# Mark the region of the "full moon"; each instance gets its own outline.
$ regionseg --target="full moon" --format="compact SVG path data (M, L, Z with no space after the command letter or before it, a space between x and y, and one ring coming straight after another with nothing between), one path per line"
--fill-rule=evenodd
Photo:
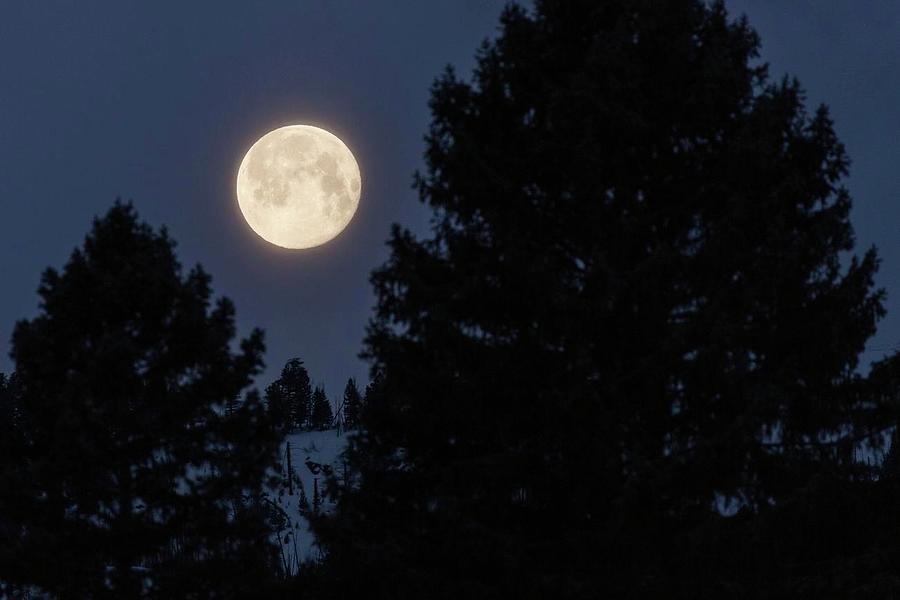
M242 214L253 231L268 242L288 249L304 249L324 244L335 237L347 226L357 209L361 190L361 179L358 165L351 151L338 137L320 128L304 125L291 125L276 129L266 134L250 147L240 165L237 177L237 199Z

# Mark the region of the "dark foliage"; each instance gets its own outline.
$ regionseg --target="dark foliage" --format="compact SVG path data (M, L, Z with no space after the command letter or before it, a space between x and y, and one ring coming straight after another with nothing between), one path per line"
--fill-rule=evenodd
M314 391L312 397L312 407L309 422L310 429L323 430L331 428L334 422L333 410L324 390L321 386L317 386Z
M283 368L280 377L266 388L265 397L269 411L274 421L281 424L286 431L309 426L313 408L313 395L308 373L299 357L288 360Z
M435 211L431 237L422 240L396 226L390 239L391 257L372 277L378 300L364 350L380 378L367 393L361 431L346 454L354 475L336 490L338 512L315 522L328 558L319 574L346 597L388 598L815 597L879 594L898 587L896 545L880 531L898 532L894 516L870 517L896 500L895 488L858 460L861 443L875 445L893 424L890 376L863 379L855 374L859 355L883 313L882 292L872 289L878 259L873 249L854 257L849 194L840 184L849 164L824 106L808 113L796 81L771 82L757 58L758 38L745 21L729 19L721 2L629 0L538 0L532 13L513 5L503 13L500 37L482 47L473 83L465 83L450 70L433 85L425 173L416 179L422 200Z
M20 403L21 393L19 382L15 374L10 377L0 372L0 431L2 435L0 439L0 451L11 451L21 440L23 433L21 425L22 416Z
M354 430L358 427L362 409L362 404L363 400L356 383L353 378L349 378L345 387L341 408L343 428Z
M35 586L60 597L235 597L264 589L273 576L274 555L265 512L257 501L268 469L276 462L277 441L258 396L253 393L234 403L260 369L263 346L262 332L255 330L234 349L234 308L226 298L213 301L209 277L199 266L183 275L169 235L140 223L131 205L117 203L94 227L60 272L48 268L40 282L40 314L15 326L12 354L16 368L12 404L8 384L0 392L5 445L0 472L0 580L15 586ZM7 437L9 418L16 423Z

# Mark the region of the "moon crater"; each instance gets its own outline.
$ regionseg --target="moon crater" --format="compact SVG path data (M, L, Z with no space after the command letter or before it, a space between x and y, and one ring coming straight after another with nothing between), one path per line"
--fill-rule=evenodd
M357 209L361 188L360 169L351 152L341 140L325 130L305 125L293 125L280 128L266 134L249 149L238 170L237 193L239 206L250 227L265 240L282 247L294 249L310 248L330 241L346 227Z

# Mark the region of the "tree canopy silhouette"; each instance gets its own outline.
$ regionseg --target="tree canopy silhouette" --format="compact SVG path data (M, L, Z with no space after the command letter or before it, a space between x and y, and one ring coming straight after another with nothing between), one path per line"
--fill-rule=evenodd
M856 461L855 444L888 426L880 398L861 393L865 383L856 373L859 355L883 313L883 293L872 286L878 262L874 249L855 257L849 197L842 183L849 163L824 106L808 112L797 81L771 81L758 57L759 39L744 19L730 20L721 2L614 0L537 1L532 12L513 5L503 12L500 35L480 49L473 82L464 82L450 69L433 84L425 172L416 178L421 199L433 210L431 235L423 240L395 225L389 242L391 258L371 276L378 303L366 337L365 354L384 377L347 455L357 475L338 492L338 516L317 523L331 573L368 597L519 597L594 598L606 595L697 597L732 590L771 598L811 575L829 570L793 536L791 550L771 551L780 519L827 473L841 484L872 474ZM774 561L804 565L792 571Z
M287 361L282 370L280 377L266 388L265 395L268 409L274 421L287 430L305 427L309 424L313 407L313 398L309 375L302 361L298 358L294 358Z
M358 426L363 405L363 400L358 387L354 378L348 378L344 391L341 407L342 414L341 417L344 428L349 429L356 429Z
M0 528L0 580L19 586L34 586L61 597L201 597L234 595L260 589L271 577L273 555L265 513L257 499L270 466L276 462L277 442L256 394L249 394L227 415L224 406L245 390L261 366L263 334L256 329L234 349L234 306L225 298L213 300L209 277L199 266L183 275L170 236L141 223L130 204L117 203L104 217L96 219L82 246L74 250L62 271L45 270L39 289L40 311L35 318L18 322L13 335L17 415L23 435L16 438L17 450L0 465L0 510L6 526Z
M334 417L332 408L323 387L317 386L313 392L312 401L312 409L310 415L310 429L325 430L333 426Z

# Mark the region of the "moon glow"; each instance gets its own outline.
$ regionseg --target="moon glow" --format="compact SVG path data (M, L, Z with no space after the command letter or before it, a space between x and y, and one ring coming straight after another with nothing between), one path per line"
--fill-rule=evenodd
M321 245L336 237L349 223L357 209L361 190L361 179L358 165L352 153L342 141L328 131L308 125L290 125L270 131L252 145L241 162L237 177L237 199L242 214L253 231L268 242L285 248L302 249Z

